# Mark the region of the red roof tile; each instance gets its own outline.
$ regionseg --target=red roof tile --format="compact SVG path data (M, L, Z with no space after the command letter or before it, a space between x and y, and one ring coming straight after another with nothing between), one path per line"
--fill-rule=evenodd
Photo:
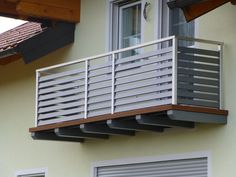
M16 47L17 45L23 41L32 37L43 31L43 30L40 23L31 22L27 22L17 27L5 32L0 34L0 52Z

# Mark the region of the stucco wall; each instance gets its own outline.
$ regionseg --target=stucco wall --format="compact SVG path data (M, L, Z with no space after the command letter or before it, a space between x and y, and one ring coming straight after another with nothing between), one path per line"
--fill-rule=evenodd
M234 81L236 61L235 59L236 53L236 35L235 31L236 27L236 23L235 19L236 15L235 6L228 4L223 6L199 19L199 37L209 39L221 41L225 42L224 59L224 97L225 107L229 110L228 125L197 125L195 129L189 130L173 129L160 134L156 133L142 132L133 137L119 136L112 137L108 140L92 140L82 144L76 143L67 143L47 141L36 141L31 139L28 128L34 126L35 69L70 60L72 60L105 52L107 50L106 9L106 0L82 0L82 6L81 23L77 25L76 32L76 39L74 44L59 50L37 61L25 66L21 60L0 68L0 143L0 177L13 177L17 170L46 167L48 168L48 173L50 177L90 177L92 162L126 158L167 155L203 151L207 151L211 153L212 157L211 165L212 177L232 177L236 175L235 168L236 145L235 141L236 129L233 125L236 125L236 111L234 107L236 95L236 85ZM154 28L153 18L154 13L152 8L150 12L151 17L147 24L145 31L146 36L145 41L150 40L154 35L151 34Z

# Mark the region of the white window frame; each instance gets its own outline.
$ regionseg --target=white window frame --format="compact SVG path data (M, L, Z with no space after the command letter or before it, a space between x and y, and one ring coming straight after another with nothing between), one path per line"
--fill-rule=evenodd
M20 170L16 172L14 177L19 177L25 175L25 176L28 175L30 177L30 175L45 175L43 176L48 177L48 169L46 168L39 168L35 169L32 169Z
M107 28L106 32L107 36L106 34L107 40L106 38L107 43L106 47L106 51L109 52L115 49L112 48L113 44L113 38L114 40L112 28L114 22L113 21L113 11L112 11L114 4L114 3L118 2L127 1L129 0L107 0L106 6L107 12L107 16L106 23L107 25L106 30ZM141 3L141 43L143 43L144 39L144 19L142 14L145 2L147 1L145 0L139 0ZM138 3L140 2L138 2L134 2L132 3L129 4ZM121 39L116 39L116 40L120 40ZM119 45L120 45L120 41L119 41ZM118 24L115 25L118 26ZM119 31L120 33L120 30Z
M142 163L146 163L157 162L173 160L187 159L198 158L207 158L207 170L208 168L207 174L208 172L207 177L212 177L211 168L211 162L212 160L210 151L207 151L203 152L196 152L180 154L167 155L152 157L154 156L149 157L133 158L129 159L125 159L109 160L103 161L93 162L91 168L91 177L97 177L97 169L100 167L112 166L121 165L125 165Z

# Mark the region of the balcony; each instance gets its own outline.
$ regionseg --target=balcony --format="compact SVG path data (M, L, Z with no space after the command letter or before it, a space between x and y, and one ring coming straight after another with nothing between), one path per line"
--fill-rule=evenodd
M30 131L34 139L70 141L81 142L88 138L107 138L111 135L134 135L136 131L149 131L162 132L167 128L181 127L182 128L193 128L196 123L205 123L226 124L228 111L223 110L222 99L222 54L223 44L220 42L172 36L170 37L96 56L57 65L37 70L36 73L36 103L35 126Z

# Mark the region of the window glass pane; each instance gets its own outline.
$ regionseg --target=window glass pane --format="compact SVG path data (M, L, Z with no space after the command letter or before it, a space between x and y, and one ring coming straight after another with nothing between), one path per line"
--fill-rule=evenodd
M122 13L121 32L122 32L121 37L121 48L123 48L135 45L140 43L141 37L141 4L139 4L126 8L122 8L121 13Z
M136 45L141 43L141 3L137 3L139 4L131 4L125 7L120 7L120 20L119 25L120 25L119 44L119 48L124 48ZM133 50L131 51L123 52L122 57L126 57L134 55L138 53L138 50Z
M186 21L183 13L181 9L174 9L170 11L170 35L182 36L189 37L194 37L195 32L194 25L194 21L192 21L188 23ZM194 44L191 42L181 42L180 46L181 45L188 46Z
M170 22L170 34L172 35L185 36L190 37L194 37L194 21L187 23L183 14L182 10L178 9L172 9L170 13L171 16L169 17L171 18Z

